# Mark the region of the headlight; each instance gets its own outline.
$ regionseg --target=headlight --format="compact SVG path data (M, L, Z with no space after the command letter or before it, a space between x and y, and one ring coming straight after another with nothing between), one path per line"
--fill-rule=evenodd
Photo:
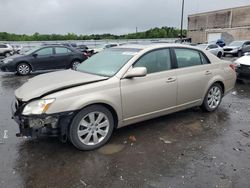
M22 114L25 115L29 115L33 114L36 115L46 113L49 107L55 100L56 99L39 99L41 100L33 101L29 103L25 106L23 111Z
M13 59L5 59L2 61L6 64L9 62L13 61Z

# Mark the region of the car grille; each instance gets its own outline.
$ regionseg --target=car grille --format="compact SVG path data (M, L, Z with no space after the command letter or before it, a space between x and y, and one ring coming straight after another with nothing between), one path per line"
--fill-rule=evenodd
M246 65L241 65L239 68L240 70L245 71L250 71L250 66Z
M224 51L231 51L233 49L229 48L225 48Z

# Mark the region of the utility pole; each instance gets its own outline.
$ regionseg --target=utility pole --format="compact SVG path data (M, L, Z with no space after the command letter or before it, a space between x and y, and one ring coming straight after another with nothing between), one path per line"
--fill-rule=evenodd
M180 35L181 39L181 43L182 43L183 35L183 23L184 9L184 0L182 0L182 8L181 21L181 37Z

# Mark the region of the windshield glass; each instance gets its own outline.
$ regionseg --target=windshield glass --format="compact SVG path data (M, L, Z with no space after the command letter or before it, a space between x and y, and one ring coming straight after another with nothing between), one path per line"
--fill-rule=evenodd
M85 61L77 67L77 71L104 76L106 76L110 77L116 74L131 58L139 52L139 49L124 49L118 48L120 49L108 49L98 53Z
M207 45L208 44L201 44L196 46L201 49L206 49Z
M245 41L234 41L230 43L229 46L242 46L244 42Z

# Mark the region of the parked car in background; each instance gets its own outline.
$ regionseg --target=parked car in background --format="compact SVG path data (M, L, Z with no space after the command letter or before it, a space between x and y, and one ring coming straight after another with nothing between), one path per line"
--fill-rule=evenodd
M223 47L227 44L223 41L225 40L220 39L219 38L216 42L217 45L221 47Z
M110 43L108 44L102 44L98 45L93 49L94 51L94 53L96 53L100 52L105 49L115 47L120 45L117 43Z
M244 56L239 58L235 61L236 67L236 71L238 75L237 74L238 79L248 79L249 81L250 77L250 55L246 55Z
M240 57L245 53L248 52L250 52L250 41L244 40L246 41L234 41L232 42L228 45L223 47L224 51L224 55L227 55L228 54Z
M15 54L20 54L23 48L22 45L12 45L14 55Z
M62 45L73 48L77 48L78 47L76 43L64 43L60 44Z
M152 44L150 45L126 45L108 49L101 52L93 56L77 67L77 71L68 70L40 75L31 79L15 91L16 100L13 104L12 109L13 117L19 125L20 131L19 135L35 137L43 134L47 134L53 136L58 136L65 141L69 139L75 147L81 150L93 150L105 144L110 138L114 129L138 122L154 118L196 106L200 106L205 111L211 112L216 110L219 106L223 98L230 90L234 88L236 77L234 66L229 62L221 60L210 53L193 47L177 44Z
M3 56L8 57L12 55L13 53L13 47L11 45L7 44L0 44L0 56Z
M88 47L85 45L83 44L79 44L81 45L77 45L76 49L82 52L88 50Z
M8 72L16 72L20 75L26 75L30 73L30 72L34 72L40 70L66 69L70 68L75 69L77 65L84 61L84 60L88 58L80 52L72 48L64 46L57 46L53 45L51 46L41 47L35 48L21 55L15 55L11 57L6 58L0 61L0 67L1 71Z
M201 44L197 45L198 48L209 51L210 52L216 56L220 58L223 56L224 52L223 48L222 48L216 44Z

